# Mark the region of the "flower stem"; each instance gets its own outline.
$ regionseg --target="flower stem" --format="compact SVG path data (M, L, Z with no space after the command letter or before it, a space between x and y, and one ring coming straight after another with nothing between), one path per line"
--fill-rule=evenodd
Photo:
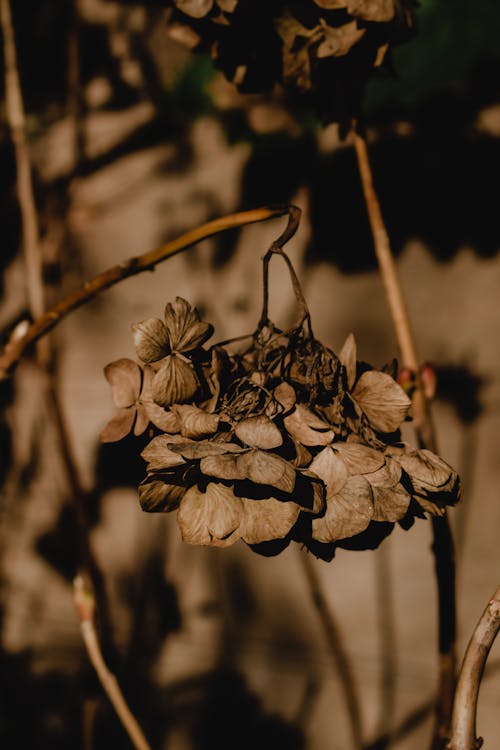
M428 402L421 387L419 363L409 317L390 242L373 182L373 177L365 139L353 128L353 134L358 166L377 259L399 347L403 367L409 368L415 375L416 387L413 399L413 416L418 439L421 446L436 451L436 439ZM433 541L432 549L434 554L438 594L439 637L438 690L434 731L431 748L437 750L443 747L444 738L448 736L456 674L456 627L455 572L453 541L447 515L432 519Z

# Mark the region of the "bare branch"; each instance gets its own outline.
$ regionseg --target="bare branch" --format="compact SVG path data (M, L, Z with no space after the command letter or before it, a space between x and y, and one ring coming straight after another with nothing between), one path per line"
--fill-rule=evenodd
M0 356L0 379L8 377L15 368L28 346L43 337L71 312L85 304L100 293L127 278L140 273L153 270L155 266L170 257L203 240L220 232L292 213L292 206L273 207L264 207L230 215L208 222L153 250L117 265L100 274L79 289L70 294L48 311L36 319L22 334L13 335Z
M451 730L451 738L447 746L447 750L478 750L482 745L482 739L476 737L476 719L479 690L487 658L493 643L500 629L500 586L485 609L475 629L465 654L458 681L453 710Z
M109 670L104 660L93 620L95 604L92 592L86 585L82 577L78 576L74 581L74 603L79 617L82 636L89 658L96 672L100 682L110 701L118 717L136 750L152 750L145 737L140 726L128 706L116 678Z

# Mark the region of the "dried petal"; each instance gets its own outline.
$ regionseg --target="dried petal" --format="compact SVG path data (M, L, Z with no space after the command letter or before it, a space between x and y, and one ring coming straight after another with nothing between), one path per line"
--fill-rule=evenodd
M149 417L143 405L138 403L136 410L136 420L134 426L133 432L136 437L143 434L147 428L149 424Z
M297 440L305 446L314 446L327 445L333 440L334 434L329 428L328 424L320 419L306 408L299 404L291 414L284 419L284 424L291 437Z
M248 544L252 544L284 538L289 532L299 516L300 510L299 506L293 502L282 502L273 498L257 500L242 498L243 511L239 529L240 537Z
M195 406L174 404L171 409L179 418L181 426L181 434L187 437L196 439L211 436L216 432L219 422L219 417L214 414L209 414L203 410Z
M237 461L237 456L233 454L224 454L220 455L207 456L201 459L200 464L200 470L202 474L225 480L244 480L245 476L238 466Z
M234 543L239 537L238 529L242 513L242 501L234 495L232 489L221 484L209 483L205 492L200 491L197 487L190 488L183 497L179 508L177 517L183 540L188 543L221 547L227 547Z
M392 487L378 486L372 485L374 509L373 520L376 521L395 522L404 517L408 509L410 499L410 495L399 483ZM367 476L368 481L370 476Z
M367 446L353 442L334 442L332 448L340 455L351 475L364 474L375 471L381 468L385 462L385 458L383 453Z
M392 432L398 429L408 413L411 402L400 386L388 375L371 369L361 375L353 391L352 395L367 417L370 423L375 430L383 432Z
M247 479L257 484L269 485L288 493L292 493L295 487L296 473L294 469L288 462L273 454L256 449L241 454L237 459L237 464L238 468Z
M346 55L350 50L362 37L366 33L366 28L359 28L355 20L338 27L333 27L323 24L323 40L317 49L317 57L321 59L327 57L338 57Z
M239 0L217 0L217 5L224 11L228 13L233 13L236 8L238 4Z
M144 401L143 404L144 409L147 414L150 421L153 424L159 429L167 433L174 434L180 431L180 422L177 416L174 412L165 409L152 401Z
M165 323L168 330L169 339L172 349L181 352L188 352L202 345L213 334L213 327L209 324L200 321L200 317L198 311L182 298L176 297L175 302L167 304L165 310Z
M210 11L213 5L213 0L174 0L176 6L179 10L193 18L201 18L207 15Z
M395 12L395 0L346 0L347 9L350 14L360 18L365 21L376 22L389 22L394 18Z
M325 515L321 518L313 520L312 524L313 538L321 542L331 542L349 537L364 531L372 519L374 512L372 490L367 480L361 476L355 476L349 478L341 491L328 500Z
M171 450L181 455L185 458L191 460L201 459L210 456L222 455L225 453L239 453L246 449L231 443L217 443L208 440L198 441L199 442L187 440L174 445L170 445Z
M308 467L312 460L312 454L299 442L295 439L291 438L295 448L296 454L295 458L291 462L294 466L299 467Z
M272 449L281 446L283 442L281 434L277 426L267 416L257 416L245 419L238 423L235 429L235 435L244 443L249 446L264 449Z
M132 326L134 344L138 355L141 360L146 363L150 363L162 359L170 353L170 347L168 341L168 334L165 325L161 320L154 318L150 318Z
M115 404L118 408L122 408L132 406L139 397L141 386L141 369L137 363L127 358L122 358L107 365L104 369L105 376L111 387L112 398Z
M183 457L179 453L171 451L170 446L174 438L170 435L161 435L154 438L146 447L141 454L144 460L148 462L148 471L165 469L181 465L185 462Z
M346 370L348 388L352 389L356 378L357 366L356 358L357 356L357 348L354 335L350 333L347 338L342 347L339 354L339 359L344 366Z
M142 509L146 512L169 512L176 509L179 505L180 501L186 492L186 488L178 485L168 484L156 479L152 480L149 477L139 485L139 498Z
M291 385L286 382L282 382L274 389L273 393L274 397L284 408L286 412L290 411L296 403L296 394L294 389Z
M453 469L443 460L433 453L424 449L405 454L399 457L399 462L410 478L414 478L432 487L438 488L446 484L454 473Z
M327 499L338 493L344 486L348 478L348 471L344 461L336 455L330 447L325 447L315 458L308 469L315 474L325 483L327 490Z
M152 387L152 393L154 401L161 406L169 406L175 403L182 403L192 398L198 389L199 384L192 365L173 354L166 358L153 378Z
M133 407L120 409L114 417L107 424L100 434L100 441L104 443L115 442L120 440L128 435L132 429L137 410Z

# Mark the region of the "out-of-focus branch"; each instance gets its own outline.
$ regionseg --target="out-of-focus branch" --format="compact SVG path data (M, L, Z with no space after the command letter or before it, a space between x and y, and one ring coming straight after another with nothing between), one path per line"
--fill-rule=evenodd
M476 719L478 698L481 681L489 652L500 629L500 586L485 609L475 629L465 654L458 681L453 710L451 730L451 738L447 746L447 750L478 750L482 745L482 739L476 738Z
M115 676L111 673L106 664L103 657L97 633L93 621L95 605L93 595L89 587L85 585L83 578L79 576L74 580L74 602L79 617L82 636L89 658L97 674L98 678L127 734L136 750L152 750L143 733L141 728L128 706Z
M386 294L403 365L414 373L416 385L413 401L413 415L419 444L436 452L436 439L428 403L421 384L419 363L409 317L390 242L373 182L373 177L365 139L354 128L353 135L356 154L378 264ZM438 687L435 724L431 750L441 750L448 735L456 676L456 614L454 545L448 519L446 515L432 519L433 539L432 549L434 554L438 594L439 640Z
M353 747L359 750L363 747L362 734L362 725L360 704L353 672L341 637L340 631L329 606L324 596L312 558L307 551L301 551L300 556L310 589L313 601L319 615L330 653L338 672L350 721Z
M294 207L282 206L280 207L265 207L228 215L206 223L157 248L142 255L130 259L105 271L65 298L37 319L23 331L13 334L0 357L0 379L8 377L15 368L29 345L42 338L70 313L83 305L105 290L125 279L140 273L153 270L155 266L170 257L207 238L224 231L273 218L290 214Z

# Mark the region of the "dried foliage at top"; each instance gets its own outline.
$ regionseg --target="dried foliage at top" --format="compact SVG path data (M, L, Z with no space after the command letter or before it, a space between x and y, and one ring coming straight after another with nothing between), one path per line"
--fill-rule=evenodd
M307 95L324 121L339 121L345 124L358 115L363 86L371 71L386 62L391 45L405 41L415 26L414 0L274 0L168 0L173 10L169 22L170 35L192 48L209 51L217 67L243 92L259 93L269 91L279 82L294 94Z
M303 543L317 555L331 560L336 546L375 547L397 521L407 529L415 516L440 515L460 498L460 483L456 472L436 454L401 443L399 428L408 417L411 401L391 375L357 360L355 337L349 335L338 357L313 336L309 314L296 277L287 257L275 245L264 258L264 310L256 331L238 351L234 342L204 348L213 330L184 299L178 298L166 307L164 321L153 318L133 326L136 349L143 367L126 358L110 364L105 371L119 413L102 432L104 441L119 440L133 430L137 436L148 428L152 439L141 454L147 463L147 475L138 490L144 511L176 511L183 539L188 543L226 547L241 539L263 554L277 553L293 540ZM282 254L289 268L301 315L297 327L281 332L267 316L268 265L273 252Z

